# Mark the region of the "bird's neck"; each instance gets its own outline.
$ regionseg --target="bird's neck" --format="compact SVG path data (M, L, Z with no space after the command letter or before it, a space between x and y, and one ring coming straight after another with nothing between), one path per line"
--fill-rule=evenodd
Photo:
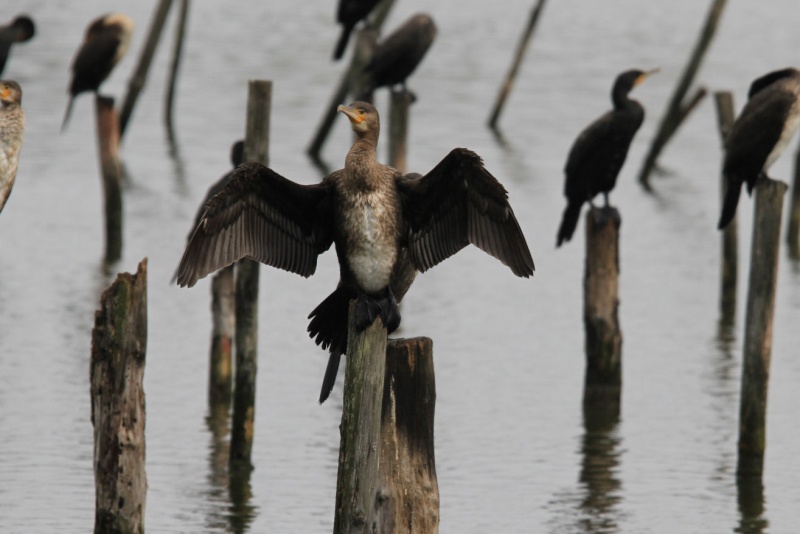
M623 92L619 91L612 94L612 101L615 109L620 110L627 109L631 107L636 105L636 101L629 98L628 92Z
M359 137L352 146L346 157L345 163L346 175L348 178L348 186L358 189L373 189L379 186L376 182L383 173L376 172L382 165L377 161L376 146L372 139L365 137Z

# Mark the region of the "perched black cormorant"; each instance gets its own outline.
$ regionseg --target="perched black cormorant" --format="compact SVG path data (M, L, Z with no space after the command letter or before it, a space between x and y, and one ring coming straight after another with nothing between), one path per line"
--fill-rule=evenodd
M376 150L380 126L377 110L367 102L356 102L338 109L348 117L357 138L346 156L344 168L331 173L320 184L300 185L253 161L239 166L223 189L206 203L204 214L195 229L178 268L178 285L191 287L202 277L245 256L307 277L315 272L318 255L335 243L341 276L336 290L310 314L309 333L319 346L330 349L332 361L346 351L348 300L356 299L355 328L362 331L380 316L389 333L395 330L401 321L396 299L407 289L415 271L424 272L471 243L500 260L517 276L530 277L535 269L532 257L502 185L485 169L479 156L464 148L455 148L425 176L403 176L400 172L377 161ZM326 381L333 367L329 361Z
M15 43L27 41L33 37L35 33L35 26L33 20L29 17L25 15L20 15L13 20L10 24L0 27L0 75L2 74L7 60L11 45Z
M608 204L608 195L615 185L617 177L623 165L633 138L643 122L645 109L638 102L627 97L630 91L657 70L644 72L639 70L629 70L618 75L613 86L611 95L614 108L597 119L581 132L575 141L570 151L565 168L565 195L568 201L557 236L557 246L571 239L578 222L582 207L585 202L592 203L592 199L599 193L603 193L606 207Z
M352 32L356 24L367 17L374 7L378 4L379 0L340 0L337 12L337 22L342 25L342 32L335 49L333 58L336 60L340 59L343 55Z
M84 39L73 61L72 68L72 77L69 89L69 100L62 125L62 132L66 126L71 112L74 99L78 94L87 91L98 92L100 86L127 51L134 25L132 19L124 14L113 13L95 19L87 28Z
M722 229L728 225L735 215L742 185L747 182L748 193L752 192L760 176L766 176L769 168L778 158L800 124L800 71L793 68L787 68L769 73L753 81L748 94L749 99L731 129L725 144L726 150L722 170L727 187L717 228Z
M21 106L22 90L16 81L5 80L0 82L0 102L2 106L0 110L0 212L1 212L10 194L15 180L20 152L22 147L25 123L25 116Z
M376 45L371 58L364 69L369 75L369 86L364 89L365 100L376 89L380 87L391 87L400 84L405 88L407 78L411 75L421 62L436 37L437 30L433 20L428 14L420 13L412 16L402 25Z

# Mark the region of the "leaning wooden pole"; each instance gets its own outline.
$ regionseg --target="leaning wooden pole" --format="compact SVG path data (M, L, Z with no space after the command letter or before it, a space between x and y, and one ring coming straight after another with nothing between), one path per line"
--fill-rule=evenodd
M139 62L128 86L128 91L124 100L120 117L120 138L124 136L129 120L138 97L146 82L148 71L157 47L171 5L173 0L161 0L154 13L147 40L139 58Z
M496 98L494 106L487 124L491 129L496 131L498 121L506 100L512 88L529 43L531 37L536 27L541 12L545 4L545 0L538 0L532 11L517 47L513 62Z
M381 423L380 480L377 497L377 532L405 534L419 533L434 534L438 532L439 520L439 495L434 452L434 417L436 394L432 347L432 340L424 337L409 339L390 340L387 347Z
M619 230L621 223L619 212L613 207L590 209L586 217L586 232L587 240L584 286L584 319L586 346L586 367L583 406L590 407L602 403L612 413L619 414L622 382L622 362L621 357L622 335L618 318L619 242Z
M650 191L649 177L657 162L659 155L682 121L688 113L683 108L696 105L699 100L696 96L688 106L684 105L685 96L700 66L706 51L712 40L715 33L727 0L713 0L704 25L689 62L672 96L647 155L639 175L639 181L646 189Z
M114 99L98 95L95 101L97 126L98 148L104 193L105 211L105 235L106 239L105 256L105 263L113 263L121 258L123 237L122 232L123 218L122 209L122 168L119 156L119 118L114 106Z
M720 308L724 324L732 324L734 320L737 298L738 264L738 251L737 218L734 216L730 223L726 226L722 233L722 254L721 275ZM732 93L728 91L715 92L715 99L718 118L718 124L723 146L733 125L735 118L733 99ZM727 185L725 178L721 175L720 199L721 205L724 201Z
M169 132L174 132L173 109L177 80L177 76L181 60L188 16L189 0L179 0L179 11L171 61L165 99L165 124Z
M91 394L91 419L94 430L94 469L96 500L94 533L143 534L147 484L145 468L145 397L143 386L147 339L147 258L139 264L136 275L122 273L102 295L92 334L90 378Z
M251 454L254 432L255 392L257 368L259 262L249 259L237 261L236 291L235 301L236 311L236 335L235 342L236 360L235 383L231 437L230 464L232 468L243 468L247 469L251 467ZM250 80L249 84L244 161L258 161L267 166L269 159L269 131L272 81Z
M742 476L761 476L766 445L766 413L776 289L777 285L783 198L787 188L786 183L762 177L756 185L750 272L745 326L743 368L741 385L737 475Z
M792 184L788 226L786 237L791 257L796 259L800 259L800 148L798 148L795 155L793 184Z
M379 461L381 453L381 416L386 360L387 332L380 318L362 332L356 334L354 326L354 301L351 301L349 310L348 351L343 397L343 406L340 430L341 437L339 453L334 528L334 534L365 534L373 532L376 519L376 492L379 485Z
M407 167L407 150L408 128L410 109L413 99L413 95L405 90L391 93L390 108L389 141L389 151L388 164L405 175Z

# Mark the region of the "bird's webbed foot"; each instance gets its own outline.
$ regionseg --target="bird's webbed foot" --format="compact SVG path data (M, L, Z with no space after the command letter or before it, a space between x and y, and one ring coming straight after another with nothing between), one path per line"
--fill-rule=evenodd
M354 316L356 331L360 332L368 328L379 315L389 334L398 328L400 323L401 318L396 300L390 288L387 288L385 295L379 298L375 298L360 292L357 298Z

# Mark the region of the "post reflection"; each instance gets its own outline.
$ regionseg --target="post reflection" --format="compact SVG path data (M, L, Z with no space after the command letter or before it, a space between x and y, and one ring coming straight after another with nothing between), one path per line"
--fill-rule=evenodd
M579 525L584 532L594 534L607 534L619 532L617 521L619 513L621 482L618 476L620 457L619 449L621 440L617 432L619 417L618 407L613 403L585 403L583 411L584 415L584 433L581 450L582 460L579 481L586 491L580 503L582 513Z
M222 402L210 405L209 412L206 422L210 433L208 486L210 503L219 503L221 506L209 506L206 522L209 531L224 531L236 533L246 533L257 515L257 508L251 504L252 494L249 469L229 470L230 434L230 402Z
M763 482L760 476L739 476L737 479L737 493L738 507L740 516L738 525L734 532L744 534L761 534L767 531L769 523L764 513L765 512L764 489Z

